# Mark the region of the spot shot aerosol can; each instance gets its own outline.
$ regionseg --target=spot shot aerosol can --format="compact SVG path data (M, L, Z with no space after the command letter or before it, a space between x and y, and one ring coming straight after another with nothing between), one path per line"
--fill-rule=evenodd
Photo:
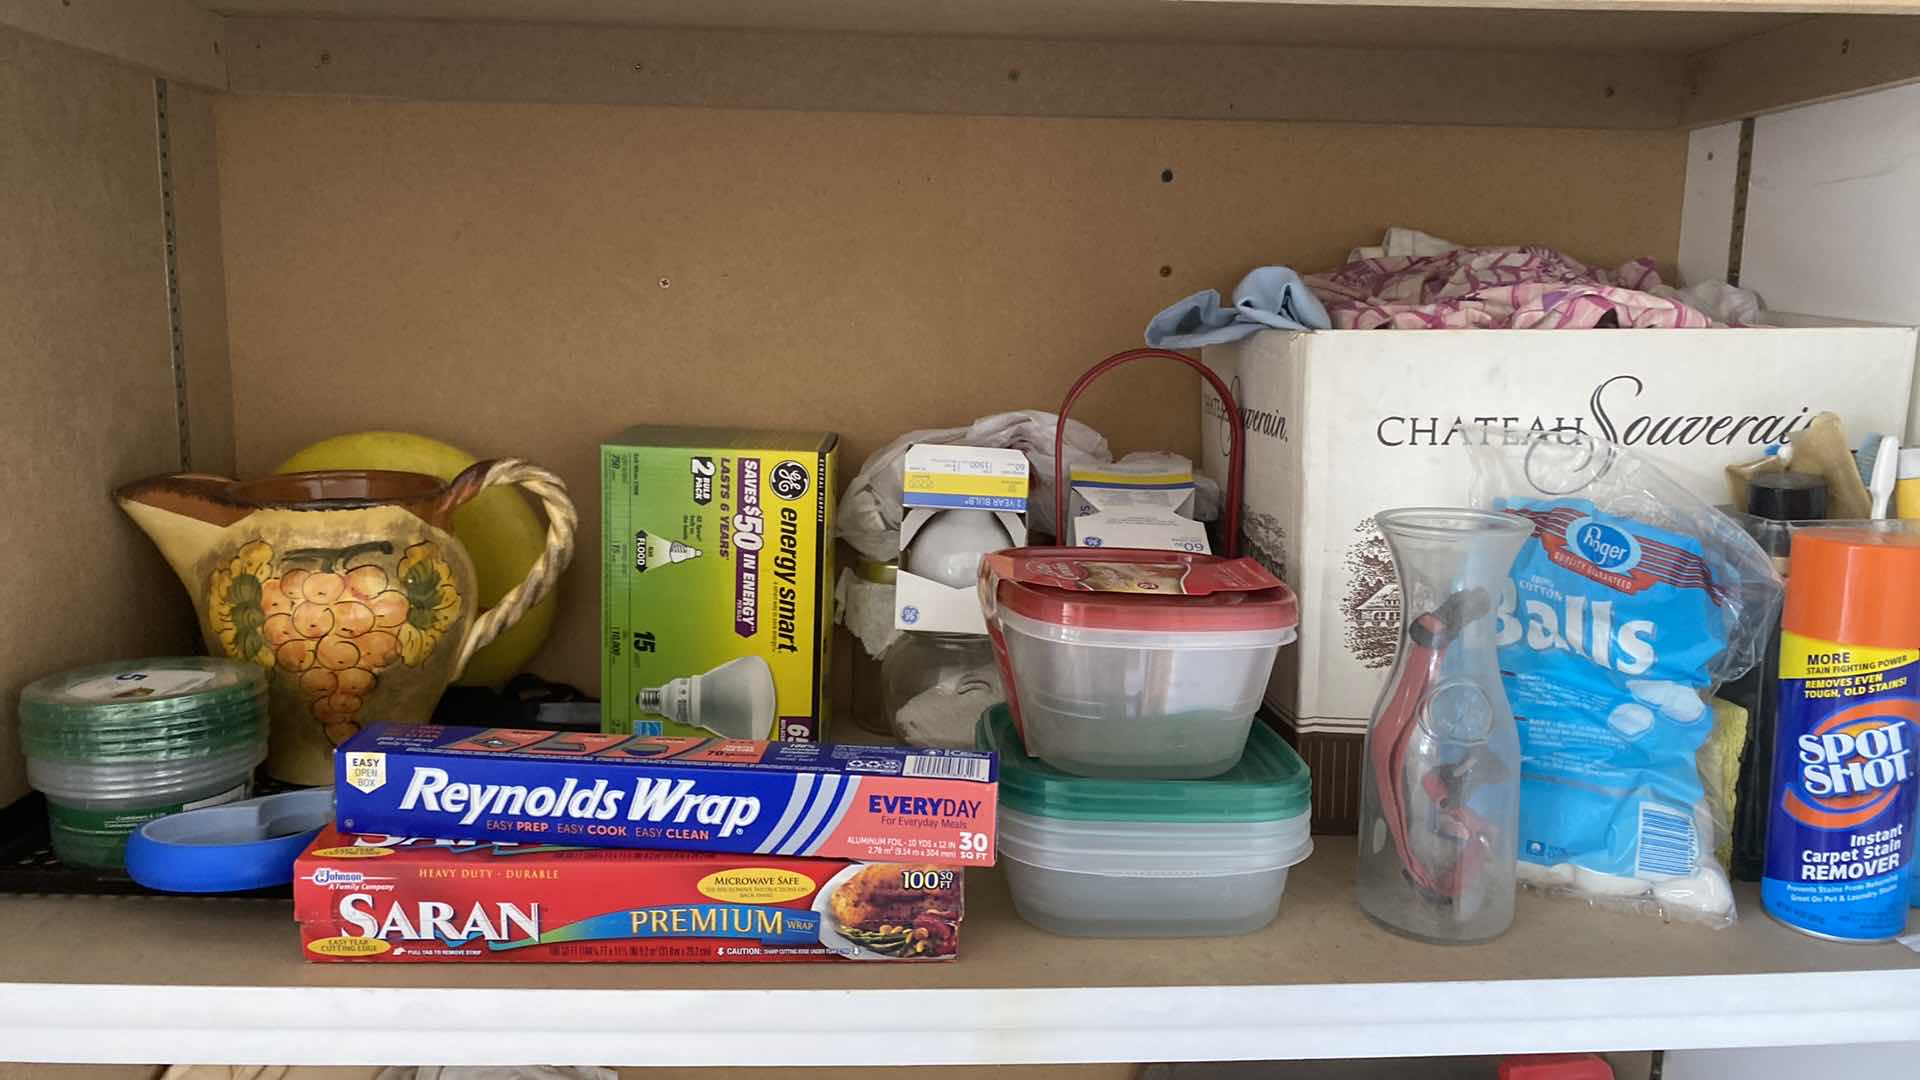
M1915 804L1920 792L1915 756L1920 734L1920 536L1862 529L1810 529L1794 533L1781 639L1778 717L1762 897L1766 910L1779 921L1811 935L1842 941L1873 942L1897 937L1905 928L1911 864L1915 855Z

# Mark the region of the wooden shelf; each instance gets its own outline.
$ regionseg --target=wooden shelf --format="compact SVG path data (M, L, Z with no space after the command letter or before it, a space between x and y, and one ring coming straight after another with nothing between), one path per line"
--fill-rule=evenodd
M929 33L1115 40L1132 37L1162 40L1300 40L1300 34L1358 34L1361 26L1388 12L1416 21L1429 11L1495 11L1518 16L1799 16L1830 13L1899 14L1920 11L1920 0L1010 0L970 0L962 5L932 0L201 0L202 5L227 16L326 16L335 18L529 22L911 34Z
M1718 933L1524 895L1514 929L1496 942L1471 949L1428 946L1391 936L1365 920L1350 901L1351 839L1328 836L1293 876L1279 921L1255 936L1199 940L1083 940L1044 935L1016 917L999 871L971 871L961 959L953 964L740 966L320 965L302 963L288 903L174 898L0 898L0 1043L14 1057L53 1061L201 1060L351 1064L406 1060L470 1063L528 1060L634 1064L898 1064L1295 1058L1826 1044L1920 1039L1920 957L1899 945L1853 946L1822 942L1782 928L1761 914L1752 889L1741 890L1741 922Z
M987 115L1128 117L1651 129L1698 126L1920 78L1920 0L1479 0L1467 5L1418 0L978 0L963 5L925 0L266 0L102 0L127 17L107 19L93 7L0 6L0 21L212 89L242 93Z

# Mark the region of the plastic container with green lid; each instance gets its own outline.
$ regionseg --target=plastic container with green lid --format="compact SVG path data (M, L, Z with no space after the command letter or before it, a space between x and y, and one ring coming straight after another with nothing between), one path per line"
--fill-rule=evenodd
M172 657L95 665L43 678L23 689L18 714L29 783L47 797L51 838L56 855L69 864L111 869L121 866L126 837L148 819L246 797L254 769L265 758L268 734L266 680L259 666L235 660L200 657Z
M983 714L977 730L979 746L1000 754L998 841L1017 911L1032 924L1059 934L1108 937L1223 936L1257 931L1276 917L1290 867L1309 856L1310 776L1299 756L1271 728L1255 725L1240 763L1223 775L1199 780L1133 780L1078 777L1027 755L1004 704Z

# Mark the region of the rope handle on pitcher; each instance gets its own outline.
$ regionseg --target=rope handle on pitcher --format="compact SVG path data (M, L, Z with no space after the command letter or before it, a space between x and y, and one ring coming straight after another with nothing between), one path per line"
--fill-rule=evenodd
M1076 400L1091 383L1110 370L1136 360L1160 358L1176 361L1197 371L1219 395L1226 412L1232 434L1229 453L1227 490L1224 494L1222 516L1226 558L1239 555L1240 537L1239 525L1244 467L1244 431L1238 406L1229 387L1217 373L1200 361L1182 353L1156 348L1135 348L1109 356L1086 371L1068 391L1058 411L1055 445L1054 479L1056 495L1055 518L1056 530L1065 535L1067 488L1063 480L1065 439L1069 413Z
M563 480L544 468L516 459L494 459L475 463L454 478L444 499L449 510L464 504L488 488L510 485L523 488L538 499L547 519L546 545L527 572L525 579L507 592L495 605L480 613L462 641L450 678L457 679L474 654L516 623L549 594L574 554L578 515Z

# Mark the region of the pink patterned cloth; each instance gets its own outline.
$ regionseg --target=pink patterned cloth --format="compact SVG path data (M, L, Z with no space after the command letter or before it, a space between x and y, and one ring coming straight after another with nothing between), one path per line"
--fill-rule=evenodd
M1603 325L1625 328L1695 328L1719 325L1698 310L1651 292L1663 284L1650 258L1636 259L1611 272L1591 267L1552 249L1541 247L1459 248L1442 254L1361 259L1324 274L1307 276L1306 283L1324 303L1334 329L1585 329Z

